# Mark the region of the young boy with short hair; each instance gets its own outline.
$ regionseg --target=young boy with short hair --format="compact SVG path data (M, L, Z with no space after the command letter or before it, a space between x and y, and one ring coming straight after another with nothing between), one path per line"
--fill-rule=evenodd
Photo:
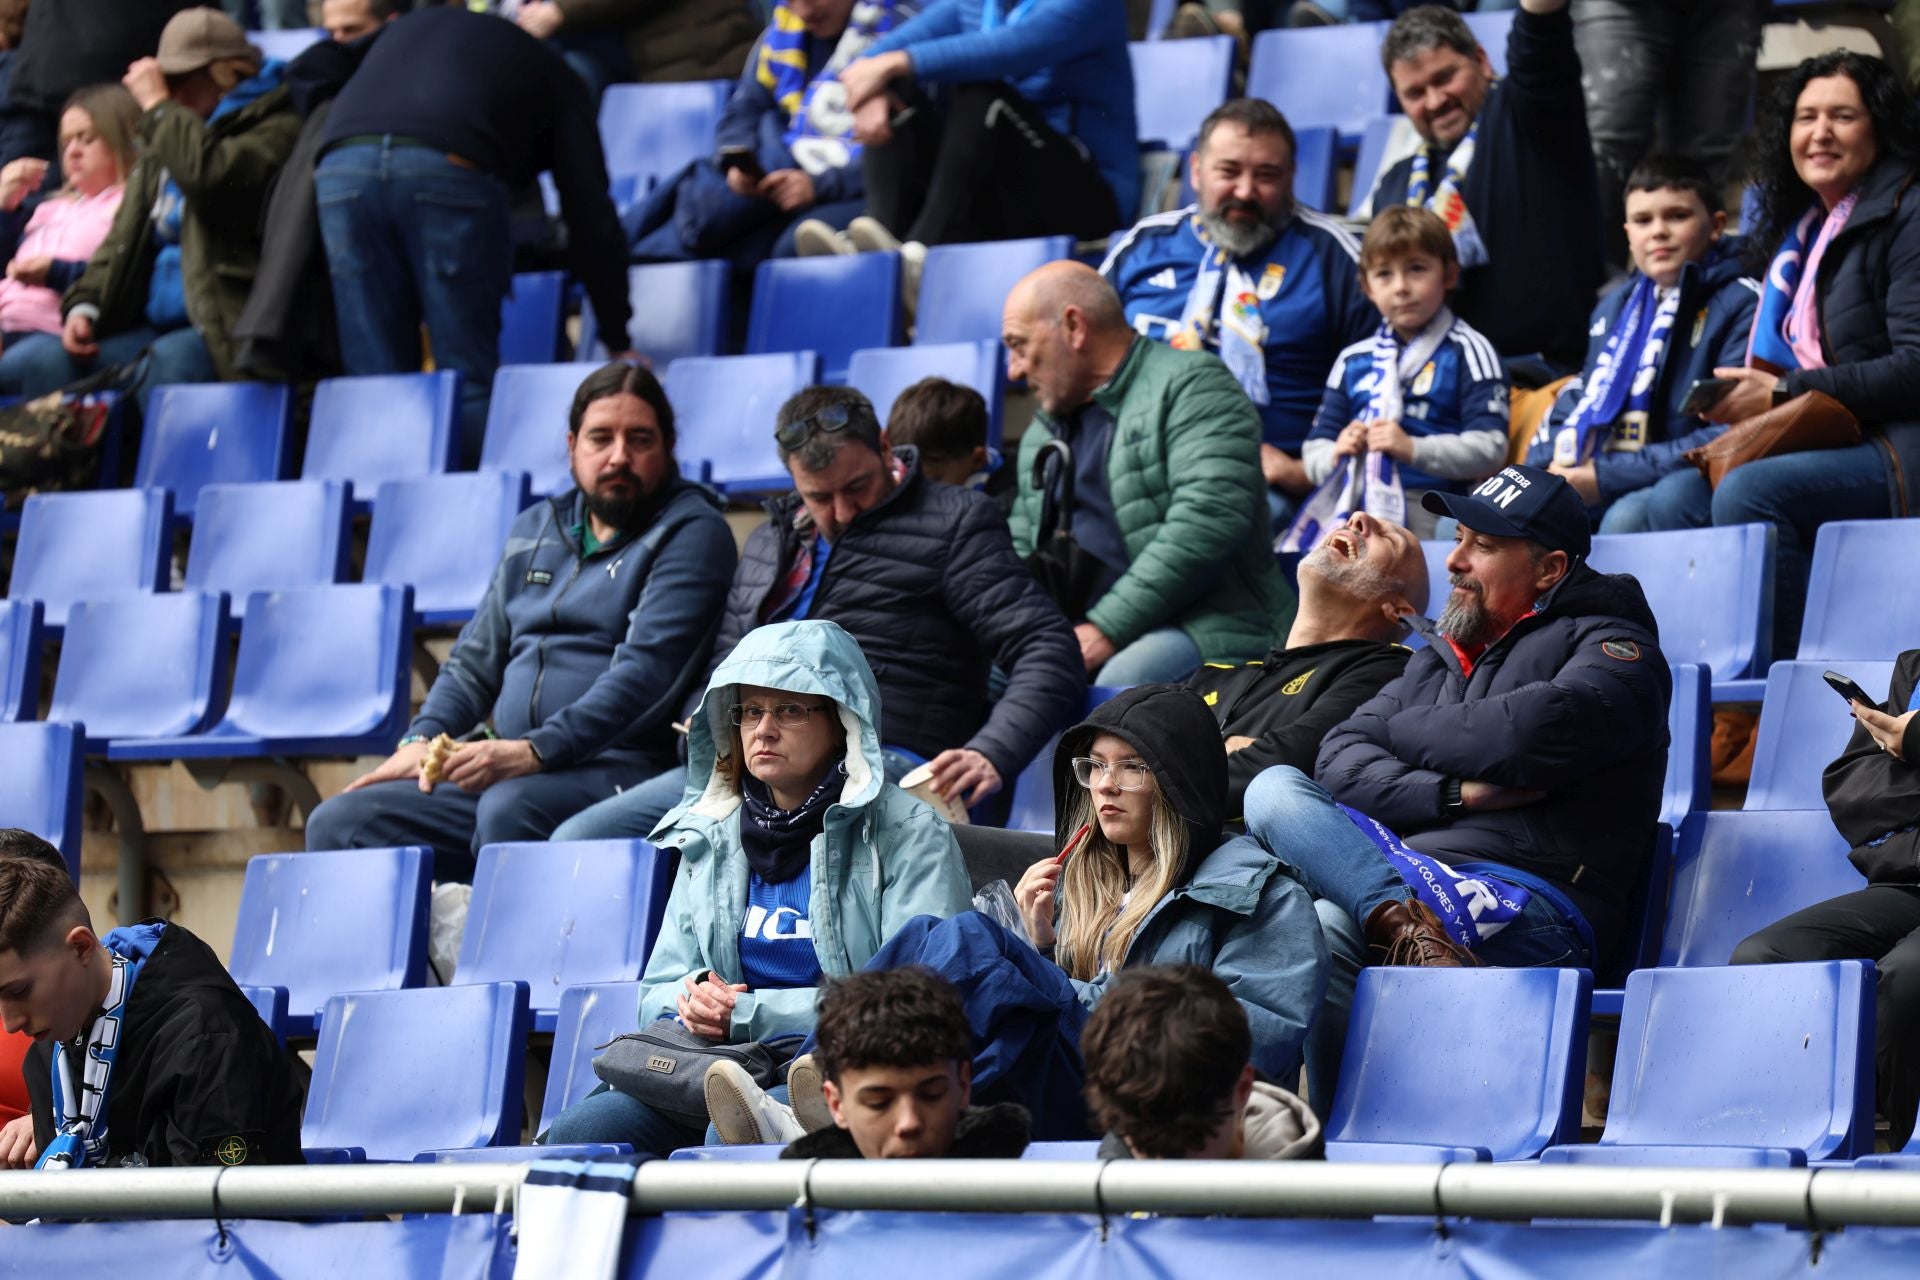
M1562 390L1529 447L1528 462L1564 477L1579 492L1603 534L1703 526L1711 524L1711 490L1683 455L1727 430L1682 409L1696 380L1710 378L1715 367L1743 364L1758 293L1758 283L1742 275L1739 242L1724 234L1727 214L1706 166L1689 157L1652 155L1628 176L1625 227L1635 273L1599 303L1592 315L1587 360L1581 376Z
M903 390L890 408L886 429L888 442L895 447L910 445L918 449L920 473L926 478L966 488L989 469L988 412L984 398L974 389L939 377L926 377Z
M1345 348L1336 359L1302 456L1310 481L1324 483L1344 457L1364 466L1370 453L1390 460L1405 506L1399 521L1424 539L1434 536L1437 518L1420 504L1420 496L1432 489L1456 492L1500 469L1508 448L1509 381L1493 344L1448 309L1447 296L1459 284L1460 268L1451 234L1441 219L1422 207L1396 206L1377 214L1363 239L1360 258L1361 288L1383 317L1374 336Z
M8 1031L25 1031L35 1040L24 1069L32 1104L31 1133L18 1121L0 1136L0 1163L6 1167L75 1168L87 1166L301 1163L302 1092L288 1055L205 943L180 926L153 919L99 936L57 852L0 855L0 1017Z

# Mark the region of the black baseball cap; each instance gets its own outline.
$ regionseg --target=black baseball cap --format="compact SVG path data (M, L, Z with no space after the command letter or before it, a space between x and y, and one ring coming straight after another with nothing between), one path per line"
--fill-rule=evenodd
M1509 465L1465 495L1432 490L1424 494L1421 505L1430 512L1451 516L1468 529L1497 537L1525 538L1552 550L1560 550L1577 560L1585 557L1591 549L1590 521L1582 498L1564 479L1544 470L1527 466Z

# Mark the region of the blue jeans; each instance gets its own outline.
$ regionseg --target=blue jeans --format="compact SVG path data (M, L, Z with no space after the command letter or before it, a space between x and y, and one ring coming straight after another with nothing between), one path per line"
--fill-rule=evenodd
M130 390L144 418L152 391L162 385L216 381L218 375L204 341L191 326L162 333L145 327L120 332L100 339L97 356L79 360L67 353L56 335L37 333L7 347L0 355L0 395L35 397L56 391L106 366L135 363L145 351L147 355Z
M1773 658L1790 658L1796 651L1804 609L1811 551L1819 525L1834 520L1887 518L1890 514L1884 456L1880 446L1870 441L1852 447L1796 453L1749 462L1728 474L1711 496L1713 525L1723 526L1757 522L1773 524L1776 531Z
M1712 491L1705 478L1697 471L1690 467L1667 474L1651 485L1623 494L1605 509L1598 532L1606 534L1703 528L1712 524Z
M1198 647L1185 631L1177 627L1163 627L1146 633L1121 649L1100 668L1094 683L1104 686L1126 686L1184 680L1201 665L1202 657Z
M718 1133L710 1124L703 1129L685 1125L645 1103L603 1083L584 1099L563 1111L540 1139L544 1145L566 1145L600 1143L628 1143L637 1152L648 1152L663 1156L677 1149L701 1145L723 1145ZM783 1084L767 1091L770 1098L783 1103L788 1102L789 1089Z
M425 326L436 366L461 374L461 455L464 468L477 466L498 353L502 303L511 285L512 261L508 189L498 180L427 147L396 143L390 136L382 143L338 147L320 160L315 177L319 217L332 280L342 357L348 373L357 375L411 372L422 368L421 325Z

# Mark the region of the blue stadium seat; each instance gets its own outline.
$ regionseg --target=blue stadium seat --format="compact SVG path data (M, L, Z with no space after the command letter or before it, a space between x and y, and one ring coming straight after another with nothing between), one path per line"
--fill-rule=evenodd
M995 340L1001 336L1004 301L1017 280L1048 262L1071 257L1074 241L1066 235L985 243L939 245L928 249L918 303L914 345Z
M515 273L510 294L503 304L499 356L501 365L550 363L561 358L566 289L566 275L559 271Z
M1847 859L1848 842L1836 831L1826 808L1814 810L1765 812L1717 811L1692 814L1683 825L1677 841L1670 908L1658 962L1665 968L1727 965L1735 947L1745 938L1797 910L1864 887L1864 880Z
M1765 671L1771 633L1774 531L1771 525L1752 525L1595 537L1589 563L1600 572L1632 574L1639 582L1659 624L1660 647L1669 663L1695 663L1709 667L1715 678L1715 700L1730 700L1730 689L1747 690L1740 678Z
M528 1029L527 994L524 984L496 983L442 988L335 994L323 1006L302 1134L309 1162L410 1161L421 1152L497 1145L518 1139L523 1109L524 1055Z
M1367 120L1361 134L1353 175L1348 210L1349 217L1359 217L1370 195L1381 170L1397 121L1405 118L1393 115L1376 115Z
M301 476L305 479L338 479L352 483L356 505L364 505L383 481L444 472L454 469L458 440L456 427L460 395L460 374L444 370L436 372L332 378L317 383Z
M1072 1161L1093 1160L1098 1158L1099 1140L1055 1140L1057 1141L1030 1142L1020 1158L1027 1160L1048 1161Z
M1333 213L1335 186L1339 169L1340 149L1337 131L1327 126L1312 126L1296 130L1296 164L1292 192L1297 202L1313 209Z
M252 592L304 588L346 581L349 575L351 505L349 485L334 479L208 486L203 489L188 554L184 583L188 591L224 592L237 601Z
M1159 40L1163 38L1167 27L1178 8L1178 0L1150 0L1146 32L1147 40Z
M1821 777L1826 766L1841 753L1856 724L1846 704L1822 679L1827 662L1776 662L1769 671L1753 754L1751 776L1743 807L1748 810L1792 810L1826 808ZM1893 661L1846 660L1837 662L1837 668L1877 700L1885 701L1891 679Z
M363 581L412 586L416 625L435 626L463 623L471 618L494 577L514 521L530 501L526 473L484 470L387 481L377 491L368 537Z
M680 1149L670 1153L668 1160L684 1162L753 1163L777 1160L784 1149L784 1144L766 1144L700 1146Z
M606 89L599 107L599 130L608 173L616 178L632 174L639 179L638 193L643 195L654 182L671 177L687 163L714 154L716 126L734 82L717 80L685 83L617 84Z
M723 260L633 266L628 272L631 313L627 344L647 357L656 373L673 361L687 356L716 356L727 351L730 304L730 266ZM578 355L581 360L604 361L610 353L589 299L582 308Z
M80 872L84 757L81 727L67 724L24 722L0 725L0 787L0 827L17 827L32 831L60 849L77 884Z
M399 738L407 719L411 647L411 591L403 587L363 584L255 594L245 604L231 697L225 714L204 734L111 745L108 758L120 760L386 754Z
M552 1031L564 990L580 984L638 980L660 927L671 882L675 857L640 839L577 842L492 844L480 850L460 953L453 980L457 983L521 980L529 984L535 1031ZM627 1030L636 1018L629 1009Z
M1272 29L1254 36L1245 90L1246 96L1266 99L1279 108L1293 127L1332 126L1348 137L1358 137L1369 119L1381 115L1389 106L1390 86L1378 56L1388 23L1372 22L1311 29Z
M1514 19L1514 10L1507 9L1480 13L1462 14L1464 20L1488 55L1495 76L1505 76L1507 72L1508 41Z
M901 263L898 253L865 253L816 257L770 259L757 268L746 349L749 354L812 350L820 353L822 381L836 385L848 382L849 362L856 351L869 347L892 347L900 341L899 299Z
M1502 969L1456 970L1368 967L1357 978L1341 1073L1326 1128L1328 1161L1420 1163L1527 1160L1556 1142L1578 1139L1592 975L1581 969Z
M503 366L495 376L480 464L481 469L527 472L535 497L548 497L574 487L568 456L568 422L571 403L581 383L599 366L589 363Z
M325 28L312 27L275 30L247 31L247 38L265 58L290 61L312 45L328 38Z
M258 855L248 861L236 919L229 971L239 985L280 990L284 1004L282 1020L272 1024L280 1035L312 1036L321 1007L337 993L395 990L423 986L426 972L431 853L423 847L404 847Z
M1054 833L1056 826L1055 800L1052 775L1053 757L1059 740L1057 736L1049 740L1016 779L1006 827L1013 830ZM1094 686L1088 689L1085 714L1122 691L1119 687Z
M291 389L284 384L244 382L166 385L155 389L142 432L134 488L165 488L171 491L175 516L192 521L200 489L209 484L263 482L284 479L292 460L286 454L291 408Z
M711 483L728 493L790 490L791 477L780 460L774 434L776 411L787 398L817 381L819 359L813 351L760 355L681 359L668 366L664 386L676 413L678 446L683 468L695 460L711 463Z
M286 988L251 986L244 984L236 984L245 998L253 1005L258 1016L275 1034L282 1046L286 1045L286 1034L281 1029L286 1024L288 994Z
M1669 712L1670 745L1660 820L1677 830L1687 814L1711 808L1711 777L1710 746L1712 731L1711 672L1703 666L1681 662L1672 666L1673 688Z
M1181 151L1193 146L1202 120L1229 97L1235 46L1232 36L1131 43L1129 49L1133 73L1138 137L1144 147Z
M64 628L69 609L76 602L134 592L154 592L166 588L171 520L170 496L162 489L129 489L86 492L34 494L25 500L7 596L15 600L38 600L43 604L43 627L55 633Z
M1920 605L1911 586L1911 566L1920 560L1920 519L1833 522L1820 526L1813 551L1805 612L1796 656L1803 661L1846 659L1890 659L1908 649L1920 647Z
M1599 980L1612 985L1594 990L1591 1011L1596 1016L1618 1017L1621 1006L1625 976L1636 969L1651 966L1656 963L1667 925L1674 861L1675 829L1662 821L1656 826L1651 850L1643 861L1629 892L1625 925L1612 953L1595 966Z
M1542 1163L1719 1167L1799 1167L1816 1160L1846 1159L1871 1150L1873 1141L1874 981L1870 962L1851 960L1808 964L1641 970L1628 979L1606 1128L1597 1144L1555 1146L1542 1154Z
M36 719L39 705L42 635L42 608L38 601L0 601L0 724Z
M84 726L87 752L104 755L113 741L164 738L200 733L219 712L218 700L225 695L227 656L227 596L186 592L117 597L76 603L69 614L48 718Z
M887 420L893 404L902 391L923 378L936 376L977 390L987 402L989 415L988 446L998 450L1002 441L1002 418L1005 389L1005 367L998 340L870 349L855 352L849 366L847 383L867 395L883 425Z

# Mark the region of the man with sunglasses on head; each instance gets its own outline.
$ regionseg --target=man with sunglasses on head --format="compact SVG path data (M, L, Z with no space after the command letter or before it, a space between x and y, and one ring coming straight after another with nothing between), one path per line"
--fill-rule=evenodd
M872 667L881 691L881 736L889 781L928 760L938 794L969 808L1002 791L1051 736L1080 717L1086 681L1068 621L1015 553L1005 520L990 497L922 477L914 448L892 449L868 398L852 388L814 386L790 398L776 415L775 438L796 490L766 503L770 518L747 541L713 648L715 667L747 632L768 623L810 618L832 620L854 636ZM560 839L643 837L680 798L686 771L678 768L572 818L554 833ZM995 665L1007 674L1006 691L990 704L987 678Z

